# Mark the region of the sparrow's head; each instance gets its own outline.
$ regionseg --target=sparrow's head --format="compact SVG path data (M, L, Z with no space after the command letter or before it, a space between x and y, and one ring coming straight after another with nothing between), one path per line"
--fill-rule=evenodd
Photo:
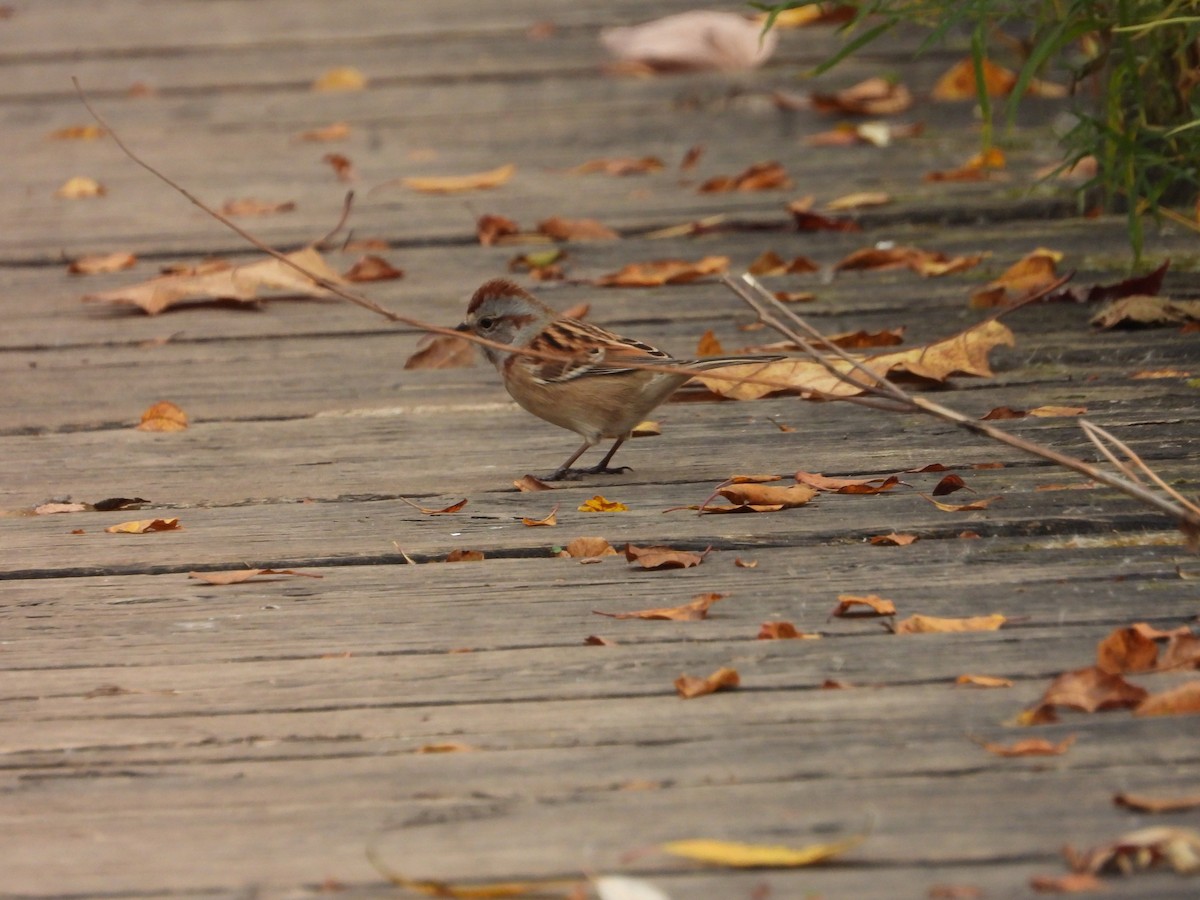
M479 287L470 301L465 318L456 330L471 333L498 343L525 346L550 321L555 317L555 313L522 288L507 279L492 279ZM500 365L506 354L494 348L484 346L483 351L494 364Z

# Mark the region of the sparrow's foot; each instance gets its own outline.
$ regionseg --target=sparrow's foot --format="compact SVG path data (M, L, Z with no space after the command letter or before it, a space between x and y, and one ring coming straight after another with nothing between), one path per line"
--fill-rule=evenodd
M631 467L626 466L614 467L604 466L602 464L580 470L584 473L593 475L606 474L621 474L627 472L632 471Z
M596 465L592 467L580 468L561 468L546 476L539 479L547 482L566 481L578 481L589 475L618 474L631 471L630 467L609 467Z

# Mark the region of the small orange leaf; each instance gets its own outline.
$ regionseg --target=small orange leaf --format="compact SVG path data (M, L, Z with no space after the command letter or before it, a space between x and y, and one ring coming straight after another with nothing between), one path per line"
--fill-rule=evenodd
M1084 407L1072 407L1064 406L1046 405L1029 410L1029 415L1035 417L1049 418L1050 417L1068 417L1085 415L1088 410Z
M1054 893L1059 894L1100 892L1108 890L1108 885L1102 880L1090 873L1084 872L1074 872L1060 875L1038 875L1030 877L1030 889L1040 893Z
M697 344L696 355L700 357L720 356L725 354L724 348L711 328L702 335Z
M813 107L819 112L855 115L883 116L896 114L911 107L913 100L911 93L903 84L894 83L882 77L872 77L835 93L814 92L810 95Z
M822 638L820 634L811 634L800 631L789 621L768 621L761 624L757 639L761 640L768 639L802 639L809 640Z
M869 538L869 543L873 545L884 545L907 546L917 541L920 537L915 534L905 534L893 532L885 535L877 535Z
M752 569L758 566L758 561L743 560L741 557L736 557L734 561L735 567Z
M983 688L1003 688L1012 687L1014 683L1011 679L993 676L969 674L963 674L956 678L956 684Z
M698 188L701 193L740 191L760 191L791 188L792 182L782 165L774 161L768 161L754 164L735 176L717 176L706 181Z
M132 534L141 534L153 532L183 530L178 518L157 518L153 519L130 521L111 526L105 528L105 532L109 533Z
M1136 628L1128 627L1114 630L1097 645L1097 668L1106 673L1122 674L1149 671L1155 668L1158 655L1158 647L1153 638Z
M101 126L94 124L64 127L51 132L48 136L50 140L95 140L106 136L108 132Z
M364 89L367 85L367 77L359 70L353 67L336 67L326 71L315 80L312 85L312 90L322 92L358 91Z
M349 182L357 180L357 173L350 159L343 154L329 153L322 156L322 161L328 164L333 170L338 180L344 182Z
M567 219L559 217L552 217L538 223L537 231L557 241L591 241L620 239L620 234L595 219Z
M340 141L348 138L351 132L351 126L345 122L337 122L323 127L302 132L297 136L299 140L311 142L329 142Z
M663 285L688 283L723 274L729 270L729 256L708 256L694 262L678 259L664 259L628 264L616 272L599 277L592 282L599 286L634 287L654 287Z
M886 205L893 202L891 195L885 192L874 191L876 192L857 192L841 196L825 204L825 209L832 212L853 209Z
M440 509L426 508L412 502L403 497L396 498L425 515L445 515L457 513L463 509L468 503L467 497L446 507Z
M462 549L457 549L452 551L444 558L444 562L477 561L484 561L485 555L482 551Z
M1174 812L1190 810L1200 807L1200 794L1187 795L1176 797L1152 797L1145 795L1122 792L1117 794L1113 798L1113 803L1139 812L1152 813Z
M86 275L110 273L127 269L133 267L138 259L132 254L124 252L115 252L104 255L86 255L73 260L68 267L69 274Z
M665 166L662 160L656 157L631 158L626 156L615 158L603 158L590 160L566 171L572 174L582 174L599 173L616 176L621 176L650 173L662 170Z
M971 490L960 476L952 473L945 476L939 481L932 491L932 496L944 496L964 489Z
M1185 715L1200 714L1200 680L1190 680L1168 690L1150 695L1143 699L1134 710L1134 715L1141 716Z
M898 622L895 627L895 634L953 633L958 632L989 631L1000 629L1008 619L1004 616L997 614L983 616L960 618L943 618L917 614Z
M1064 707L1089 713L1112 709L1135 707L1149 695L1145 689L1128 682L1118 674L1104 672L1095 666L1062 673L1048 686L1036 708Z
M830 617L851 618L885 616L895 615L896 609L893 601L873 594L862 596L842 594L838 596L838 603L830 613ZM866 607L866 610L857 609L857 607Z
M484 246L491 246L499 243L502 239L520 234L520 227L517 222L504 216L493 214L484 214L477 219L476 226L476 233L480 244Z
M412 752L419 754L435 754L465 752L471 752L477 749L469 744L458 742L442 742L422 745Z
M521 518L522 524L529 527L550 526L557 526L557 519L556 515L560 505L557 503L547 516L541 519L534 519L526 517Z
M931 92L932 99L943 101L975 99L977 86L974 62L971 58L960 60L938 79ZM987 93L991 96L1003 96L1008 94L1014 86L1018 77L1012 72L984 58L982 62L983 78Z
M280 570L268 568L258 568L224 571L202 572L189 572L188 577L192 579L200 580L212 585L222 586L242 583L253 580L267 580L276 581L288 577L324 578L321 574L310 573L289 569Z
M155 432L174 432L186 430L188 426L188 418L186 413L175 404L169 401L159 401L148 408L142 413L140 424L136 426L136 430Z
M400 180L402 186L422 193L443 194L495 188L507 183L516 172L516 166L510 163L490 170L457 176L408 177Z
M440 369L459 368L473 366L476 360L475 344L455 336L426 334L418 343L418 348L405 362L403 368L407 370L422 369Z
M574 539L557 555L561 557L578 558L597 558L605 556L617 555L617 551L604 538L593 536L587 536Z
M593 614L618 619L670 620L675 621L699 621L707 618L709 608L715 603L725 598L728 595L717 593L697 594L691 601L676 607L647 609L638 611L613 613L593 610Z
M958 505L940 502L925 494L919 495L942 511L949 512L957 512L978 511L987 509L993 502L1003 499L1001 496L996 496L978 499L965 504Z
M518 480L514 480L513 485L521 492L534 492L554 490L554 486L535 477L527 474L527 475Z
M682 699L689 699L713 693L720 690L731 690L737 688L740 683L740 677L737 671L731 668L724 667L717 670L705 678L682 675L674 681L676 689Z
M395 267L382 257L372 254L368 254L363 256L350 267L342 276L348 281L355 282L370 282L399 279L405 276L404 270Z
M290 212L296 210L296 204L291 201L280 202L266 201L255 198L240 198L226 201L220 208L221 213L229 217L243 217L264 216Z
M627 542L624 553L628 562L635 563L642 568L650 570L686 568L700 565L711 548L699 553L659 546L639 547Z
M999 756L1007 757L1046 756L1062 755L1072 746L1076 739L1076 735L1070 735L1058 743L1052 743L1043 739L1023 739L1008 745L974 740L982 747L989 752Z
M107 194L107 188L92 178L84 176L76 176L67 180L56 190L55 195L65 199L74 199L100 197Z

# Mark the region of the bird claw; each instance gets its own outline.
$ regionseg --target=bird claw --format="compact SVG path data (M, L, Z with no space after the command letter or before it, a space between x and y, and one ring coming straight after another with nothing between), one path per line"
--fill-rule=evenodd
M631 467L626 466L616 467L603 467L598 465L593 467L560 469L539 479L546 482L567 481L579 481L588 475L620 474L631 471Z

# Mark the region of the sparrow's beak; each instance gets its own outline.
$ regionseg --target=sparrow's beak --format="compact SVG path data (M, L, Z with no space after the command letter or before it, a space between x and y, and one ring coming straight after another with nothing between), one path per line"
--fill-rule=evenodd
M470 332L472 329L468 322L462 322L454 328L455 331L462 332Z

